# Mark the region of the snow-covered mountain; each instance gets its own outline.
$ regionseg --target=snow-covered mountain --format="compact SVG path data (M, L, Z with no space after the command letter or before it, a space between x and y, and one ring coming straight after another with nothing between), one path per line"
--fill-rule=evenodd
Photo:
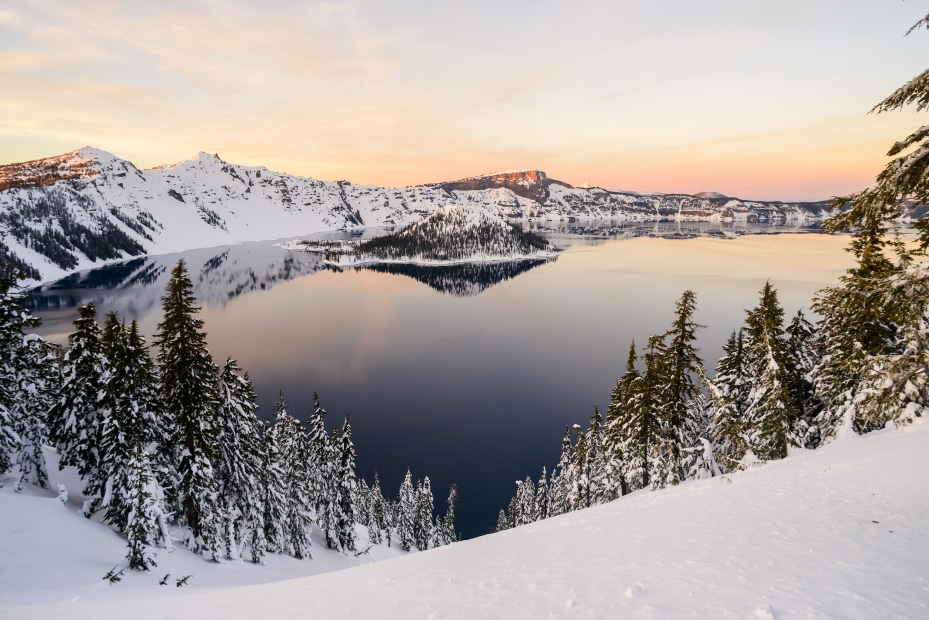
M10 484L0 488L0 617L19 618L305 618L548 618L925 618L929 607L929 449L929 423L922 417L912 426L859 436L849 431L831 444L736 474L690 482L658 491L641 490L610 503L418 554L386 560L397 552L379 545L360 557L327 551L317 540L313 560L303 562L273 555L265 567L242 563L212 564L182 549L158 557L159 566L150 573L127 572L122 582L110 586L100 577L125 555L125 540L106 527L62 506L53 492L28 488L17 495ZM177 577L192 575L186 588L173 587ZM51 467L53 488L65 473ZM168 588L157 585L164 574L171 574Z
M189 160L144 170L103 150L87 147L56 157L0 167L0 258L27 268L32 279L46 281L120 258L308 234L319 231L405 225L443 207L456 204L526 223L591 219L626 221L667 220L798 224L815 222L823 216L827 204L747 201L715 195L647 194L572 187L535 170L506 172L437 184L397 188L357 185L344 181L329 182L274 172L264 168L226 163L216 155L201 153Z

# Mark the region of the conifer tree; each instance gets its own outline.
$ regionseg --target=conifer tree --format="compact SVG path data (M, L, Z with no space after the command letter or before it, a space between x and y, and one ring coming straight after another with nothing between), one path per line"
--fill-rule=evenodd
M432 538L433 528L433 516L434 502L429 479L427 475L417 486L415 503L414 530L414 538L416 547L421 551L428 549L429 543Z
M605 442L602 419L599 409L595 404L586 435L586 452L589 501L590 505L597 505L612 500L611 484L609 478L608 462L604 447Z
M662 367L663 371L659 385L661 396L660 418L661 422L659 477L653 480L653 486L675 485L683 479L688 466L685 462L685 452L697 444L705 425L699 422L703 409L701 394L695 378L701 371L703 362L695 345L697 330L703 327L695 322L693 317L696 310L696 297L693 291L687 289L676 303L676 312L672 327L666 334L667 343L663 352Z
M724 471L731 471L737 469L749 450L744 427L745 423L744 414L747 404L750 385L746 378L746 363L743 342L743 330L732 332L726 344L723 345L724 354L717 363L715 378L708 387L710 394L710 413L715 451L714 457Z
M630 483L627 477L638 478L642 476L640 471L644 464L635 462L635 450L628 455L623 451L630 447L630 431L628 427L632 416L633 399L635 395L636 386L641 378L635 365L638 360L634 339L630 345L625 372L618 380L612 392L608 411L604 436L608 473L611 486L611 499L630 492Z
M748 441L755 455L762 461L784 458L787 454L789 431L794 412L787 386L787 357L783 326L783 311L777 298L776 290L767 282L761 292L758 306L747 312L746 327L748 342L748 378L752 385L745 414Z
M388 518L389 510L381 489L378 473L375 471L373 484L370 490L370 509L371 517L369 523L368 532L369 542L372 544L380 544L383 540L384 534L388 528Z
M397 536L402 550L409 551L416 546L415 523L417 512L417 495L412 483L411 473L409 468L399 490L396 525L397 523Z
M263 539L266 551L280 554L285 552L286 535L284 529L285 516L288 510L288 500L284 483L284 461L278 444L276 428L266 421L263 425L264 450L263 455L263 466L260 472L261 488L263 492L263 514L264 532L263 536L255 534L252 549L254 553Z
M170 551L172 546L166 523L166 513L163 501L163 492L156 480L151 468L148 455L142 445L141 438L137 436L135 447L127 467L127 482L126 502L129 510L126 516L127 551L127 561L130 569L146 571L155 566L153 548L157 545L165 548Z
M569 429L566 425L562 443L562 452L558 463L552 477L551 488L549 494L549 516L557 516L571 511L571 493L574 486L574 452Z
M338 536L340 545L343 550L352 552L356 551L355 528L357 508L354 501L357 485L355 466L356 453L351 438L351 428L349 416L347 413L342 429L339 453L340 460L338 474L338 502L339 506L338 519Z
M787 388L795 415L790 428L790 444L814 449L818 443L818 434L815 423L821 405L813 394L812 372L821 357L818 344L818 338L815 327L806 318L801 309L799 310L786 328L787 341L786 376Z
M261 482L264 453L257 415L257 396L247 373L242 374L236 361L229 357L221 370L219 390L220 401L217 440L214 465L215 478L218 484L218 499L225 522L225 558L240 560L247 548L252 562L260 563L266 546L265 539L264 509Z
M457 535L455 529L455 507L457 503L457 487L453 484L450 488L449 495L447 501L447 508L446 513L441 523L442 527L440 528L441 536L441 544L448 545L457 541Z
M298 559L307 559L311 557L310 552L311 545L310 534L312 522L311 483L307 465L309 456L308 440L299 421L289 415L283 396L281 393L276 410L276 420L273 430L273 442L279 454L278 466L281 473L281 487L285 501L283 509L281 530L282 534L281 547L283 552Z
M630 398L626 410L626 414L620 425L620 448L625 457L625 466L624 475L631 491L657 484L662 485L661 470L658 465L660 439L663 435L662 428L663 419L660 415L663 393L661 389L661 382L664 375L664 337L660 335L649 336L643 358L645 368L643 373L632 382Z
M548 518L549 514L549 494L546 468L543 465L541 476L536 486L537 490L535 499L534 520L539 520Z
M571 510L579 510L590 506L589 471L589 462L587 458L587 435L581 429L579 425L574 425L573 430L577 436L577 440L574 449L573 478L573 485L571 489Z
M309 421L309 430L308 435L310 454L309 470L312 487L311 495L314 507L318 514L321 510L323 501L330 492L328 486L334 474L332 470L333 460L331 455L330 438L326 431L324 417L326 412L321 406L318 396L315 391L313 395L314 405L314 410Z
M221 523L216 500L216 484L212 467L218 429L218 395L217 370L207 349L203 321L195 317L199 310L183 258L172 271L165 294L162 298L163 321L159 323L156 343L159 348L158 362L161 378L160 395L164 413L172 431L173 461L176 465L176 487L171 489L179 523L191 529L186 545L194 551L207 552L216 560L220 554Z

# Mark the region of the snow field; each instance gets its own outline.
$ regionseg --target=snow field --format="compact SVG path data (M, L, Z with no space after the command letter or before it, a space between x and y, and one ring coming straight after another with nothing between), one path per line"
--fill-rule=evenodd
M929 618L929 425L923 418L911 427L886 429L861 438L849 433L817 451L796 451L789 458L736 474L687 483L661 491L640 491L614 502L423 553L303 578L304 570L346 568L349 562L330 562L314 539L314 561L284 562L270 557L269 566L211 565L182 550L160 560L151 574L133 575L110 587L99 576L122 556L122 539L105 528L66 511L54 497L30 497L0 490L0 526L6 532L0 543L0 617L21 618L181 617L458 618L856 618ZM159 587L155 582L165 573L194 575L186 588ZM240 587L259 575L274 582Z

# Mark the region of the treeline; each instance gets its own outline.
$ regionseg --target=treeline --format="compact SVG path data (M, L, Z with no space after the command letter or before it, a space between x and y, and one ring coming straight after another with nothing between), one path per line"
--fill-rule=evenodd
M815 326L799 311L787 325L775 289L766 282L756 307L746 311L745 324L730 334L712 380L706 376L696 343L696 294L686 290L676 305L675 317L668 332L649 337L641 354L632 343L625 371L617 380L605 418L596 406L585 431L578 425L565 430L561 458L549 478L544 468L537 483L528 477L520 483L506 510L499 511L497 531L612 500L643 488L657 489L689 480L721 475L787 456L790 449L816 449L843 432L867 433L891 423L904 424L925 413L929 400L929 264L916 262L929 246L929 226L920 227L920 243L903 243L894 227L896 209L875 207L861 194L851 206L825 223L828 232L853 229L849 251L856 257L856 265L840 278L838 285L818 292L811 307L821 318ZM836 206L849 206L849 199L840 199Z
M0 211L0 224L10 236L16 239L23 245L46 257L60 269L74 269L78 263L77 253L83 254L93 261L119 258L123 256L136 256L145 253L145 248L101 213L91 216L89 224L75 219L68 207L69 200L86 213L93 213L99 209L93 199L67 187L63 186L54 188L37 187L30 190L25 196L16 196L13 203L14 208L7 211ZM150 224L151 216L147 213L141 214L138 222L126 215L119 215L111 210L122 223L150 241L151 237L145 230L142 224ZM24 263L7 248L6 252L19 263ZM28 272L35 280L35 268Z
M384 259L420 258L426 260L462 260L478 255L491 255L500 256L529 254L550 248L550 243L542 237L534 233L524 231L506 222L485 216L480 212L471 211L464 207L446 207L396 233L373 238L357 245L353 253L360 257L373 257Z
M153 359L135 321L128 324L111 312L100 327L93 303L81 308L66 353L28 331L40 323L22 305L24 295L16 285L16 270L6 266L0 281L0 474L17 469L17 490L27 483L47 488L49 484L42 445L57 447L60 467L74 466L84 482L84 516L97 516L127 536L127 567L144 571L153 565L155 548L171 549L175 541L213 561L246 559L260 564L266 552L311 558L311 534L317 527L329 548L348 553L366 551L365 545L395 540L403 550L428 548L455 542L453 487L446 516L433 519L433 499L428 477L414 485L408 471L396 502L385 499L376 476L372 487L356 477L350 417L328 432L317 396L306 427L290 414L281 394L274 425L257 420L257 396L249 378L231 357L218 369L210 357L191 282L182 260L173 271L162 302L164 315L154 342L158 354ZM367 542L357 534L359 526L367 528ZM67 489L59 488L60 498L67 500Z

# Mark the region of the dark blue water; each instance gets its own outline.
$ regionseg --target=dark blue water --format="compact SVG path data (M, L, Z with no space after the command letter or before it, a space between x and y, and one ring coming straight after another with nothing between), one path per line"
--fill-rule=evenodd
M318 392L331 429L350 411L360 474L370 482L376 469L386 490L394 495L408 467L416 478L429 475L439 512L452 482L459 486L458 528L466 538L487 533L514 492L516 480L538 475L557 461L564 425L587 422L595 403L604 410L610 391L624 367L630 338L643 344L648 335L666 330L671 321L674 302L687 287L697 292L702 352L709 367L715 364L726 336L740 324L767 278L778 288L788 317L847 267L846 239L814 234L761 235L722 239L733 232L699 224L689 228L648 224L648 230L672 239L633 237L640 228L578 230L551 234L566 250L556 261L437 271L411 269L332 271L316 255L285 251L268 241L140 259L75 276L33 292L31 304L44 323L41 334L64 343L79 305L94 300L102 316L111 309L138 322L149 337L160 319L160 298L172 266L184 256L201 302L211 351L219 363L231 354L249 372L259 393L262 417L270 418L280 389L295 414L305 421L312 408L312 393Z

